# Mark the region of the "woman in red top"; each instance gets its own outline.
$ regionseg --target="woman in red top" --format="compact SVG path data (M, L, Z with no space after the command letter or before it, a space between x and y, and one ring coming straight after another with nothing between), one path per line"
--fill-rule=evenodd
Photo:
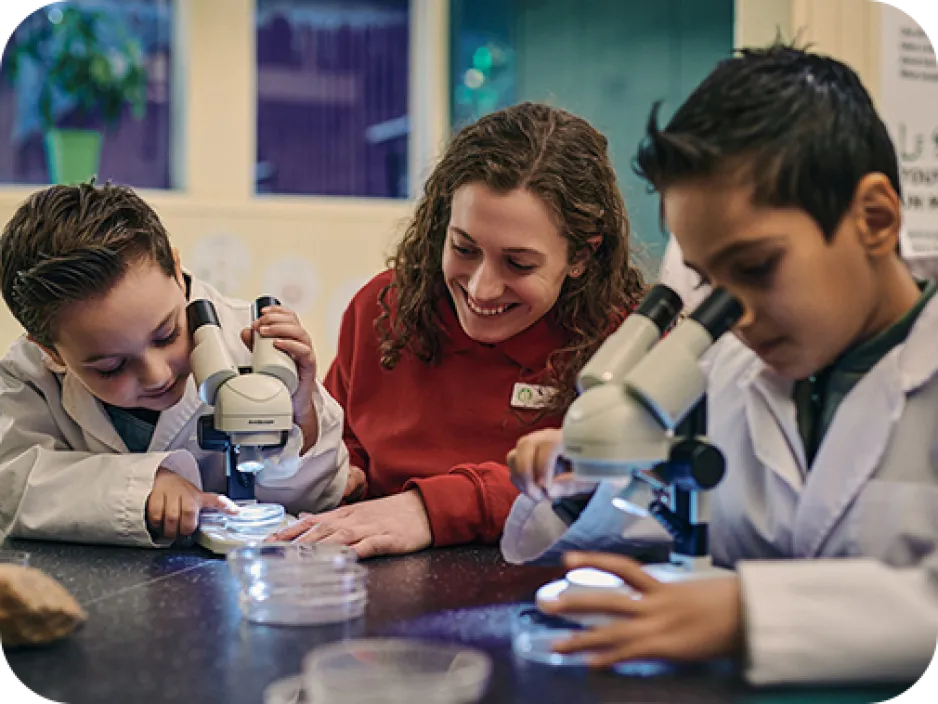
M520 436L537 428L556 427L574 397L577 372L644 292L640 276L629 264L628 221L603 136L582 119L556 108L526 103L488 115L458 133L427 182L424 195L390 265L355 296L343 318L337 355L324 384L346 411L345 438L354 472L362 479L365 500L307 517L275 537L348 544L362 557L412 552L430 546L497 541L516 493L503 460Z

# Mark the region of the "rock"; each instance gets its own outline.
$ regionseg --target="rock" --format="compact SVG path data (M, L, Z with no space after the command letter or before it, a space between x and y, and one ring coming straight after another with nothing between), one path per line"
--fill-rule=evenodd
M48 643L68 635L79 625L86 620L86 614L71 594L55 580L36 568L0 564L0 639L5 647L20 645L32 645Z

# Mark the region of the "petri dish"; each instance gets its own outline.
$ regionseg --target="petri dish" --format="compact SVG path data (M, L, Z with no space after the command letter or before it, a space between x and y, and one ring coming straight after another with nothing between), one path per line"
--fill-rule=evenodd
M239 582L239 603L243 616L250 622L275 625L307 625L336 623L362 617L366 603L366 569L358 563L354 551L345 546L287 543L252 543L233 549L227 556L228 567Z
M286 514L283 505L268 503L241 503L237 502L239 507L238 513L233 515L224 515L226 528L230 531L238 534L267 535L279 527L285 519Z
M276 681L272 683L264 690L263 697L263 704L311 704L311 700L306 697L301 676L291 676Z
M582 654L564 654L553 652L553 645L567 639L579 631L585 630L583 626L575 622L564 618L546 615L532 606L521 610L515 617L512 623L512 650L517 657L531 662L558 667L584 667L588 665L587 656Z
M310 701L340 704L385 704L404 702L419 702L423 704L461 704L479 701L486 689L493 669L490 657L480 650L459 645L410 639L377 638L349 640L316 648L304 659L303 678L305 694Z

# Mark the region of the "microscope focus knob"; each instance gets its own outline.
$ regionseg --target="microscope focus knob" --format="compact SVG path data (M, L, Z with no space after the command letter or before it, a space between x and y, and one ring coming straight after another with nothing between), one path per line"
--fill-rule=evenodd
M725 458L718 448L701 440L692 438L681 441L674 445L669 454L669 462L684 469L679 474L684 476L675 477L677 485L690 484L682 487L692 491L706 491L714 488L719 484L725 473Z

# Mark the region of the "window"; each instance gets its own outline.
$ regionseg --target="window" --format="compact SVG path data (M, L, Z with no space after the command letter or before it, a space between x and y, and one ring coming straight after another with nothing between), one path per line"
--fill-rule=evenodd
M451 4L451 116L454 130L469 124L486 114L513 104L517 101L517 73L515 63L515 48L517 40L517 10L515 0L453 0Z
M409 41L409 0L257 0L257 191L262 193L403 198L407 196Z
M43 89L49 63L30 59L21 60L15 81L12 75L11 53L34 36L61 22L67 11L77 9L95 17L94 41L104 56L111 56L111 70L119 70L125 65L114 49L118 42L132 43L139 49L145 71L145 95L140 106L142 115L133 115L130 106L123 107L116 125L103 130L98 178L139 187L170 188L170 133L172 0L73 0L73 2L48 5L27 18L17 29L6 48L0 68L0 183L45 184L50 182L45 143L46 126L43 120ZM79 116L75 100L61 93L52 93L48 112L56 128L84 127L102 130L104 126L100 111ZM72 46L81 51L87 46L83 39Z

